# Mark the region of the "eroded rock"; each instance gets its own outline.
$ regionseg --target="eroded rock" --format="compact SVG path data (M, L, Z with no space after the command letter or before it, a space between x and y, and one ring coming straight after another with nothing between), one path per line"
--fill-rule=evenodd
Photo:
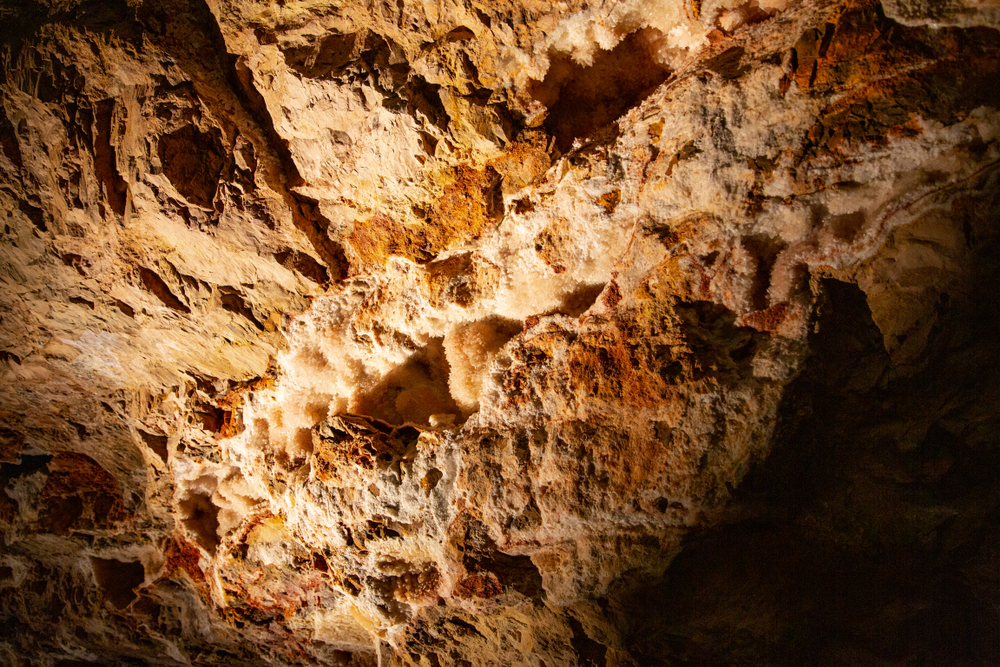
M994 476L998 406L996 263L1000 112L996 11L986 3L846 0L364 3L145 0L0 6L7 30L0 124L2 428L0 432L0 654L8 664L644 665L649 664L989 664L999 635ZM925 632L951 613L978 620ZM887 561L931 587L900 580Z

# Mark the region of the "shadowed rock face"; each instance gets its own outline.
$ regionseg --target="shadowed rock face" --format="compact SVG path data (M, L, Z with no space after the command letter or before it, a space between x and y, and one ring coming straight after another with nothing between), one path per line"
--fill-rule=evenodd
M625 2L259 2L232 0L0 3L4 76L0 98L0 663L14 665L790 665L994 665L1000 652L1000 381L998 275L1000 200L1000 12L991 3L845 0L629 0Z

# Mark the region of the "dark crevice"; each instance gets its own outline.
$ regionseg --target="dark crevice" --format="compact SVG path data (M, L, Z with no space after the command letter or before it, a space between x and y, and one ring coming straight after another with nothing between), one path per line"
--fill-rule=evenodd
M329 278L338 281L346 277L348 264L343 247L329 236L330 221L319 211L318 203L291 191L295 187L304 183L292 156L288 144L277 132L263 96L257 90L253 81L254 74L244 62L226 51L221 32L212 14L211 20L213 33L217 33L215 41L220 49L220 59L227 65L223 73L227 78L234 94L244 109L256 123L261 134L281 167L276 175L273 169L264 168L264 174L271 188L282 195L292 215L295 226L306 235L321 260L326 264L325 271Z
M768 292L774 265L782 247L779 243L770 237L762 235L755 235L743 238L741 242L744 247L753 257L756 262L756 267L752 292L751 296L754 310L760 311L768 308Z
M42 209L29 203L21 198L18 202L19 208L39 231L43 232L47 232L48 228L45 222L45 215Z
M276 261L287 269L296 271L309 280L320 285L327 285L329 281L329 275L326 268L312 257L307 254L290 248L287 248L274 254Z
M646 28L629 35L611 51L599 51L590 67L582 66L568 55L552 54L550 67L543 81L534 83L528 88L532 96L548 108L545 126L549 133L555 136L558 148L564 152L570 149L575 139L587 137L616 120L626 111L639 103L668 78L671 72L656 60L652 43L662 36L656 29Z
M94 111L94 164L97 175L103 184L105 193L112 210L120 216L124 216L126 203L127 184L118 171L115 149L111 142L114 105L114 100L108 99L96 103Z
M208 494L192 493L178 503L178 507L181 523L193 536L196 542L204 549L210 553L214 553L220 542L218 534L219 523L218 518L219 507L215 505Z
M106 600L119 609L125 609L137 596L132 590L143 583L145 576L143 565L137 561L126 562L115 559L105 559L91 556L91 563L95 578Z
M15 167L20 170L23 166L23 157L20 149L20 145L15 131L2 108L0 108L0 148Z
M115 298L115 304L118 309L125 315L129 317L134 319L135 315L135 311L133 307L122 301Z
M139 434L145 444L160 458L163 463L166 463L168 458L168 437L164 435L154 434L142 430L138 430Z
M172 309L185 314L190 314L191 310L173 294L169 287L157 273L144 267L139 267L139 275L141 280L146 289L159 299L164 305Z
M251 306L235 288L220 285L219 289L220 295L220 299L223 309L240 316L252 323L257 329L263 331L265 327L256 317Z
M568 620L573 636L570 641L579 658L581 667L606 667L607 662L606 657L607 647L591 638L587 635L580 622L570 616Z
M221 431L226 421L226 411L209 404L201 404L192 414L194 420L201 428L212 433L217 433Z

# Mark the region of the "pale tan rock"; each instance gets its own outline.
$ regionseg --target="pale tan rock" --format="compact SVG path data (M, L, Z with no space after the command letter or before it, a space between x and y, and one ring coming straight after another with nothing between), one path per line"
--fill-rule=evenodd
M3 661L16 665L139 660L152 664L502 665L751 664L791 632L777 613L729 623L731 608L676 629L669 603L629 606L672 586L700 545L693 536L750 518L743 482L838 390L813 375L854 343L825 331L828 321L855 331L863 352L843 402L883 399L905 380L956 393L938 404L913 389L892 418L829 415L837 442L886 440L901 453L931 451L944 431L965 443L913 466L839 459L819 497L851 471L865 509L896 493L878 486L885 477L916 485L974 467L966 448L989 463L995 390L969 389L971 357L995 380L987 323L963 329L980 302L989 318L1000 153L996 13L989 3L629 0L625 2L292 2L144 0L135 2L0 5L0 16L24 33L5 36L5 79L0 91L0 318L0 594ZM986 585L954 599L992 599L989 530L964 518L989 515L996 502L973 474L967 504L856 514L839 495L793 528L848 551L868 549L864 530L974 555L954 567ZM860 288L868 314L831 282ZM830 647L827 663L867 648ZM941 482L940 497L958 493L961 481ZM956 375L930 376L953 357ZM969 629L970 647L991 628Z

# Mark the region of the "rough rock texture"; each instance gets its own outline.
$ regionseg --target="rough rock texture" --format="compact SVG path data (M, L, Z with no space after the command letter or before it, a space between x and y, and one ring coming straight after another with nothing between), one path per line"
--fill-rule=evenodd
M991 665L1000 660L1000 166L1000 7L990 0L626 0L622 2L266 0L2 0L0 10L4 78L0 87L0 664L41 666L126 665Z

